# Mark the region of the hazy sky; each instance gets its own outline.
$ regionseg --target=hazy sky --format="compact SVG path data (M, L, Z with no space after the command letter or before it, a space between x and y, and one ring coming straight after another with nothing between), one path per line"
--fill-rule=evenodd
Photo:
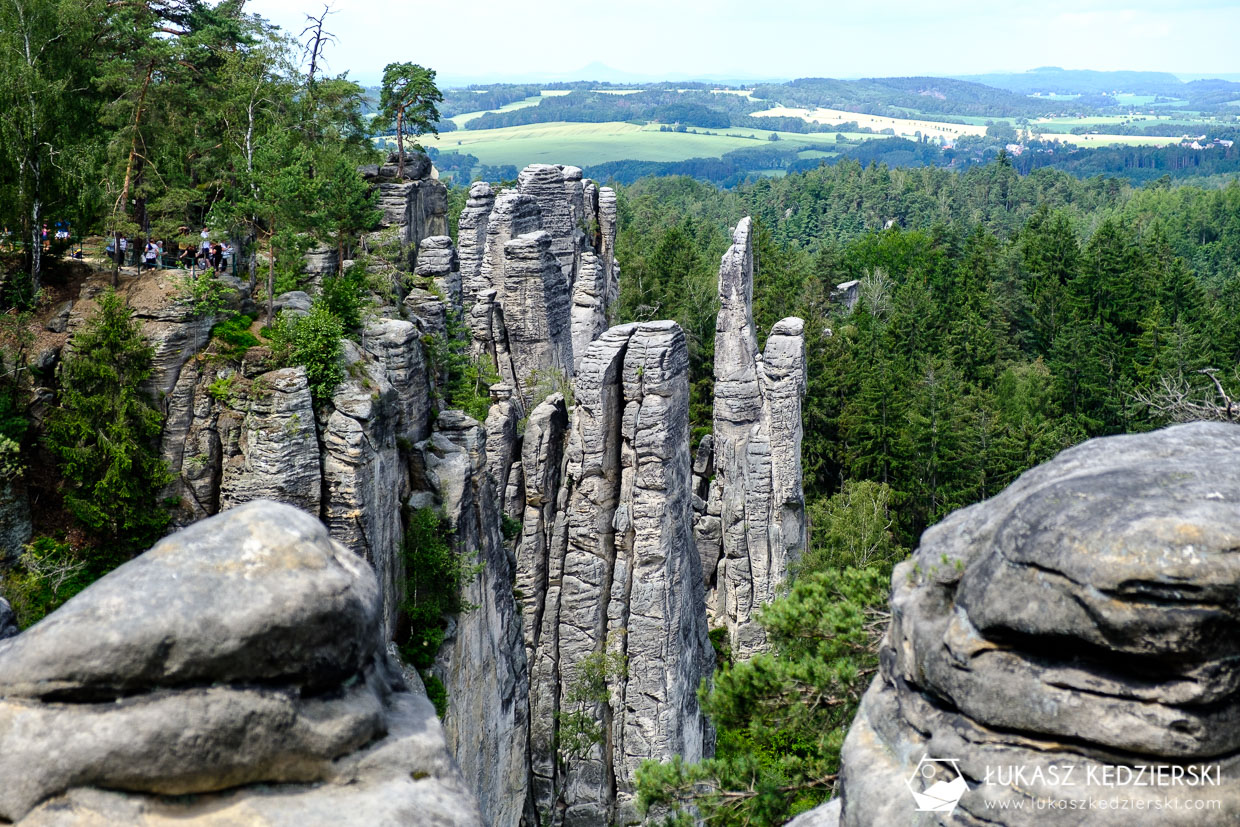
M334 0L328 28L340 38L327 54L331 70L371 83L389 61L414 61L435 69L446 79L481 75L519 80L524 74L571 73L596 61L618 70L656 76L688 74L754 77L940 75L1023 70L1044 65L1105 70L1124 69L1211 73L1240 73L1240 0L1043 0L1007 2L1000 0L855 0L838 4L829 0L500 0L432 0L408 4L399 0ZM296 33L304 26L304 12L323 0L252 0L249 9Z

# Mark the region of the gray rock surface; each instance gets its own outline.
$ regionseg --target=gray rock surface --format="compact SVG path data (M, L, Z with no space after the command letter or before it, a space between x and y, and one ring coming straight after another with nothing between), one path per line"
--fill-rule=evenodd
M377 187L379 193L378 206L383 213L382 226L396 228L400 245L414 253L425 238L447 235L447 187L436 178L429 158L422 152L406 151L403 178L399 177L396 153L390 154L385 164L378 167L362 167L363 176ZM412 255L409 260L399 264L404 270L413 259Z
M541 375L553 372L566 377L572 375L573 355L569 291L553 257L553 238L543 230L513 238L505 244L503 282L504 322L517 392L525 404L536 404L533 395Z
M240 404L244 417L230 422L234 427L224 448L225 457L219 491L219 508L223 510L255 499L272 499L287 503L317 515L321 506L322 488L321 460L311 396L304 367L273 370L256 378Z
M312 306L312 298L303 291L290 291L281 294L274 299L273 307L276 314L286 311L290 311L296 315L308 314Z
M541 164L532 164L521 171L518 178L518 188L521 193L533 198L537 204L541 215L541 228L550 235L550 250L559 265L562 276L570 289L574 274L576 247L575 233L574 204L581 204L581 169L576 169L575 187L571 187L565 177L565 168L559 165Z
M367 323L362 341L363 347L383 368L383 380L395 390L396 404L392 406L397 436L412 442L420 441L428 435L432 402L427 364L421 341L421 332L417 324L400 320L380 318Z
M388 824L396 814L427 813L424 824L481 825L481 817L461 788L428 701L413 695L379 643L380 597L369 566L329 539L319 521L288 506L256 501L166 538L148 552L115 570L25 633L0 644L0 817L24 825L188 822L195 824L336 824L366 815Z
M692 540L688 435L688 359L683 333L672 321L613 327L592 344L582 360L567 457L568 495L565 542L547 543L547 589L534 655L531 692L531 750L540 809L556 806L554 794L562 794L566 824L610 824L635 819L634 772L644 758L697 760L713 751L713 736L697 705L696 687L714 668L713 650L708 640L700 566ZM591 715L608 735L560 779L552 747L558 711ZM611 703L572 708L569 700L587 659L610 652L628 664L626 669L607 675ZM524 544L518 559L528 560Z
M462 300L464 308L469 309L477 302L479 293L491 285L482 279L482 268L486 253L486 243L490 217L496 198L487 182L476 182L471 186L467 202L458 219L458 245L459 265L462 283Z
M1033 807L1037 799L1108 799L1127 803L1091 813L1088 824L1161 825L1231 824L1240 819L1240 738L1237 734L1236 610L1240 584L1234 550L1240 546L1240 426L1196 423L1146 434L1092 440L1021 476L997 497L954 513L925 533L913 559L899 565L893 574L892 619L880 655L881 670L866 694L843 749L843 825L890 823L1024 825L1082 823L1080 810ZM912 796L893 795L923 755L956 759L969 787L951 819L915 813ZM1144 765L1206 766L1217 781L1206 786L1105 784L1104 769ZM986 772L1021 765L1029 776L1018 784ZM1194 810L1186 802L1201 799L1218 801L1218 809ZM1063 783L1067 767L1075 768L1074 781ZM1052 781L1048 767L1062 768Z
M400 516L405 470L398 453L395 411L400 410L399 395L388 380L383 364L364 358L355 344L345 341L346 378L334 392L330 405L319 412L323 491L321 516L334 540L370 562L379 578L384 615L383 628L388 635L395 629L404 587L404 569L400 552L403 533Z
M754 263L750 219L745 217L734 230L734 242L722 259L719 283L720 309L717 320L715 348L715 400L713 422L714 478L695 534L702 562L718 559L714 572L707 571L712 616L727 626L733 651L743 657L766 648L765 635L753 617L756 609L771 601L807 542L801 474L801 399L805 391L805 358L802 320L793 318L783 319L772 328L764 353L759 354L752 313ZM712 544L719 535L718 554Z
M590 343L607 329L608 284L606 271L597 255L590 249L581 254L579 268L572 291L571 322L571 334L575 367L579 363Z
M516 825L534 816L529 795L528 744L528 675L517 607L513 594L514 572L501 536L499 503L487 470L487 432L478 422L458 411L444 411L437 420L435 433L421 447L426 475L452 531L452 541L459 553L475 556L481 571L465 586L463 598L473 608L454 619L433 669L448 689L448 709L444 724L449 744L470 790L474 791L490 825Z
M27 491L23 481L19 478L15 480L0 480L0 566L12 561L21 553L21 549L33 536L33 528Z
M419 247L415 271L416 275L431 281L440 295L446 299L451 308L459 312L462 306L462 281L456 249L449 236L432 236L422 240Z
M14 636L18 633L17 618L6 598L0 597L0 640Z

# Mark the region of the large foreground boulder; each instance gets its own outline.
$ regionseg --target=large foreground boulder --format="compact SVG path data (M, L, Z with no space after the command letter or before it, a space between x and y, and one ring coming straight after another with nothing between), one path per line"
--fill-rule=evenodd
M32 825L91 824L378 824L481 825L480 815L461 785L430 702L412 691L382 646L379 587L368 564L330 539L318 520L289 506L258 500L192 525L102 579L39 624L0 645L0 820Z
M1025 474L997 497L957 512L926 532L914 557L897 567L893 576L892 619L880 653L881 670L865 696L843 749L842 824L852 827L875 825L1219 825L1240 823L1240 426L1195 423L1153 433L1092 440ZM926 812L937 792L939 812Z

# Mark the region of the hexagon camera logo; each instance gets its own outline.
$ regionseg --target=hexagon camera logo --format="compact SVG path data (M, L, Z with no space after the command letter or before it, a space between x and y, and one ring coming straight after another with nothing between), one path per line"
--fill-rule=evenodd
M968 787L958 765L958 759L948 759L930 758L923 754L913 773L905 782L915 799L918 812L952 813Z

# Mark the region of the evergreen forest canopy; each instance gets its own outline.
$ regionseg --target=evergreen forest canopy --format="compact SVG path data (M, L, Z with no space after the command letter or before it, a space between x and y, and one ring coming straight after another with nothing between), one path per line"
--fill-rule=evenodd
M651 178L620 189L621 318L677 318L689 338L694 437L710 430L716 272L735 220L748 213L758 222L753 312L760 337L785 315L804 317L808 359L803 449L811 544L786 594L761 613L774 650L735 664L721 650L722 668L701 698L719 733L716 757L696 764L647 762L638 778L643 804L688 826L699 813L710 825L777 825L827 799L836 781L844 733L875 670L892 565L917 544L921 531L956 509L995 495L1023 471L1092 436L1151 429L1173 421L1236 418L1240 383L1240 182L1210 190L1163 180L1141 188L1101 177L1084 180L1050 169L1023 175L1004 159L960 173L844 163L723 191L688 178ZM856 302L850 310L833 287L856 280Z
M758 221L755 320L760 332L789 314L805 317L810 362L804 452L809 497L828 498L850 480L879 482L892 489L895 534L906 545L951 510L994 494L1021 472L1086 437L1154 428L1184 414L1191 399L1213 410L1225 404L1215 380L1230 398L1237 392L1240 298L1240 182L1213 190L1161 181L1142 188L1102 177L1085 180L1047 169L1024 175L1003 160L961 173L925 168L897 169L849 162L723 191L686 178L650 179L621 189L621 315L623 320L674 317L691 340L695 401L693 423L699 434L708 428L717 267L732 224L745 213ZM835 285L858 279L859 299L851 311L830 296Z

